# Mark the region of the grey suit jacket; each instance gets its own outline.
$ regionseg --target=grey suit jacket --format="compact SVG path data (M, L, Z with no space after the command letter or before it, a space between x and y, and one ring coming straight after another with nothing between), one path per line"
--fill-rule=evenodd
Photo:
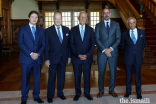
M98 47L98 51L97 52L98 56L101 56L99 57L103 56L108 57L103 53L102 52L104 49L112 47L112 48L115 50L111 52L112 57L114 56L118 56L118 46L120 42L121 38L121 35L119 23L116 22L111 20L110 25L110 30L108 35L104 22L105 21L99 22L101 23L96 24L95 33L95 39L96 39L95 41Z

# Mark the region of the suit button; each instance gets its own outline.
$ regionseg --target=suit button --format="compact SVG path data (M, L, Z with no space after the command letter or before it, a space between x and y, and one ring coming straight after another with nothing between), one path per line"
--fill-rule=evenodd
M135 52L134 51L134 53L135 53Z

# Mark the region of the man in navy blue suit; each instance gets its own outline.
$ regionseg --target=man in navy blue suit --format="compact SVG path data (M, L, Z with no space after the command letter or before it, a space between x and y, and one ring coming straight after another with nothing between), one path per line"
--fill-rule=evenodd
M29 87L31 71L33 71L33 80L34 88L33 93L34 101L36 101L39 103L44 103L44 101L40 99L39 95L40 91L40 79L41 69L43 61L42 53L43 53L45 46L45 40L44 29L40 28L41 27L36 26L36 24L38 20L38 13L35 11L31 11L28 16L29 18L29 24L26 25L19 28L18 37L18 44L20 49L19 62L20 63L21 63L22 82L22 89L21 93L22 95L21 100L22 100L21 104L26 104L26 99L27 101L29 91Z
M129 97L130 94L131 96L131 87L132 81L133 69L134 67L135 78L135 82L137 97L137 99L142 99L141 90L141 84L142 86L141 77L141 66L143 62L143 50L146 46L146 40L145 31L140 29L137 29L136 26L136 19L132 17L128 18L127 22L130 28L130 29L123 32L122 36L121 45L123 50L124 48L124 63L126 67L126 95L125 93L124 97Z
M93 28L90 27L85 25L87 18L87 14L83 11L81 12L80 13L78 18L79 20L79 25L72 28L71 31L70 38L70 42L72 53L72 63L74 71L75 77L75 90L76 94L74 98L74 102L75 101L79 100L79 96L80 97L82 93L81 92L81 75L83 70L84 80L84 93L85 97L89 100L93 100L93 99L90 94L90 73L91 67L93 60L92 54L94 47L95 43L94 34Z
M51 103L53 102L52 98L54 97L55 90L56 74L57 72L57 96L63 100L67 99L66 98L63 93L64 84L65 76L65 71L67 61L68 63L69 64L71 60L69 40L69 28L61 25L62 20L62 16L61 13L57 12L55 12L54 15L54 25L46 29L45 31L46 39L45 37L46 43L44 55L46 67L47 65L49 68L48 88L47 91L47 100L50 104Z

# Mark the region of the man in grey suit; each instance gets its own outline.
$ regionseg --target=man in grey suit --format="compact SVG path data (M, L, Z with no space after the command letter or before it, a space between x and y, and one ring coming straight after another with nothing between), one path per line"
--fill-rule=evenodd
M110 94L114 97L118 97L118 96L114 91L114 90L116 83L116 72L117 68L118 52L118 46L120 42L121 38L120 26L119 25L117 22L111 20L110 18L111 14L110 9L106 8L104 8L102 12L103 18L104 16L104 21L101 22L96 25L95 32L95 36L96 40L95 41L98 47L97 54L98 70L99 70L98 75L99 73L98 79L99 93L97 95L98 98L102 97L104 93L104 76L106 68L107 62L108 59L110 71L110 79L109 94Z

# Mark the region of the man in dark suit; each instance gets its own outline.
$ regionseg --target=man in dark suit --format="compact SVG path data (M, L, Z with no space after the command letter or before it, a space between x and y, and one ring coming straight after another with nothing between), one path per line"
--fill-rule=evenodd
M136 19L132 17L130 17L127 21L127 22L129 26L131 28L123 32L122 36L121 45L123 50L124 48L124 63L126 67L126 95L125 93L124 97L129 97L130 94L131 96L131 87L132 81L133 69L134 67L135 79L136 91L137 95L137 99L142 99L141 90L141 84L142 86L141 79L141 66L143 62L143 50L146 46L146 40L145 31L140 29L137 29L136 26Z
M64 84L65 76L65 71L67 61L69 65L71 58L69 39L69 28L61 25L62 20L62 16L61 13L57 12L55 12L54 17L54 25L46 29L45 31L46 39L45 37L46 43L44 56L45 60L46 67L47 65L49 68L49 76L48 80L47 99L48 102L51 103L53 102L52 98L54 97L55 90L56 74L57 72L57 96L61 98L63 100L67 99L66 98L63 93Z
M87 15L86 12L82 11L82 13L81 11L78 18L79 20L79 25L72 28L71 31L70 38L70 42L72 53L72 62L75 78L75 90L76 94L74 98L74 102L75 101L79 100L79 96L80 97L82 93L81 92L81 76L83 70L84 80L84 93L85 97L89 100L93 100L93 99L90 94L90 75L91 65L93 61L92 53L94 48L95 43L94 34L93 28L90 27L85 25L87 19Z
M44 101L40 99L39 95L40 91L40 79L41 69L43 61L42 53L43 53L45 46L45 40L44 29L40 28L41 27L36 26L36 24L38 20L38 13L35 11L31 11L28 16L29 18L29 24L26 25L19 28L18 37L18 44L20 49L19 62L20 63L21 63L22 82L22 92L21 90L22 95L21 100L22 100L21 104L26 104L26 99L27 101L29 91L29 87L31 71L33 71L33 80L34 88L33 93L34 101L36 101L39 103L43 103Z
M111 14L110 9L106 8L104 8L102 12L103 18L104 16L104 21L101 22L96 25L95 32L95 41L98 47L97 54L97 58L99 74L98 79L99 93L97 95L98 98L102 97L102 96L104 93L104 77L107 64L107 59L109 63L110 73L110 79L109 94L110 94L114 97L118 97L114 90L116 83L116 72L117 68L118 52L118 46L120 42L121 37L120 28L119 24L118 23L111 20L110 18Z

